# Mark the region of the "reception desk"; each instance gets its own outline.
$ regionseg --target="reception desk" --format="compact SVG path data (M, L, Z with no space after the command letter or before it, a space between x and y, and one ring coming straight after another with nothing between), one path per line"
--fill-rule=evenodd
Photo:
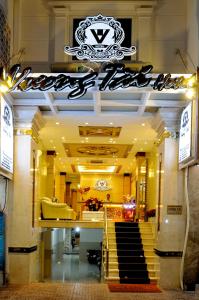
M123 220L123 205L120 203L103 203L103 210L97 211L84 211L84 209L81 213L81 220L84 221L103 221L104 219L104 213L107 217L107 219L112 220L119 220L117 221Z
M85 221L103 221L104 219L104 211L82 211L82 220Z

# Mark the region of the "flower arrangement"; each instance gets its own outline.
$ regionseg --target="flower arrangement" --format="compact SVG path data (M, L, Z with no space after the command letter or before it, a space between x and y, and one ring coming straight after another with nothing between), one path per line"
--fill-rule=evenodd
M150 209L152 210L148 210L146 213L146 216L149 217L155 217L156 215L156 210L154 209Z
M96 211L101 210L99 209L103 207L103 203L99 200L96 198L89 198L89 199L85 201L85 205L88 209L90 211Z

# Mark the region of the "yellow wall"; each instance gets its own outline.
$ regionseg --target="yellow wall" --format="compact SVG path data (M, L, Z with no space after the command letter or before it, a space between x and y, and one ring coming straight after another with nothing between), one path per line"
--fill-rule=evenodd
M158 152L152 152L147 154L148 162L148 169L147 188L147 210L154 209L156 208L157 189L157 157L156 153Z
M105 201L107 193L111 194L111 199L110 197L111 202L122 202L123 200L123 176L117 175L95 174L82 174L80 178L80 184L81 188L87 187L91 188L89 192L85 194L83 194L83 199L86 200L91 197L96 197L100 200ZM111 188L111 190L103 191L99 191L94 189L94 188L98 179L99 180L103 179L107 180L108 184Z
M58 200L58 202L62 202L60 200L60 183L61 185L60 180L60 172L56 165L55 166L55 176L54 174L55 178L55 198L59 199Z

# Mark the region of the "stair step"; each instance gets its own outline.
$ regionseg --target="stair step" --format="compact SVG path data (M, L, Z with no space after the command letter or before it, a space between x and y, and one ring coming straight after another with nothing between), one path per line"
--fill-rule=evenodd
M158 263L158 257L154 256L145 256L145 257L147 264L152 263Z
M145 238L141 237L142 239L142 243L145 244L151 244L155 245L155 241L153 237Z
M152 233L152 229L147 227L145 228L139 228L141 233L147 234L151 234Z
M143 284L148 284L150 283L150 279L146 278L123 278L121 279L120 277L120 283L129 284L127 283L132 284L140 284L138 283Z
M143 244L143 247L144 251L149 251L147 250L154 251L154 245L149 245Z

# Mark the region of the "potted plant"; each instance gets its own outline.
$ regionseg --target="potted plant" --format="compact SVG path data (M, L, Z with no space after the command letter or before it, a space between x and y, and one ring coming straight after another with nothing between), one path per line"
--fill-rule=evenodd
M103 207L103 205L101 201L96 198L89 198L89 199L85 201L85 207L90 211L96 211L100 210L101 207Z

